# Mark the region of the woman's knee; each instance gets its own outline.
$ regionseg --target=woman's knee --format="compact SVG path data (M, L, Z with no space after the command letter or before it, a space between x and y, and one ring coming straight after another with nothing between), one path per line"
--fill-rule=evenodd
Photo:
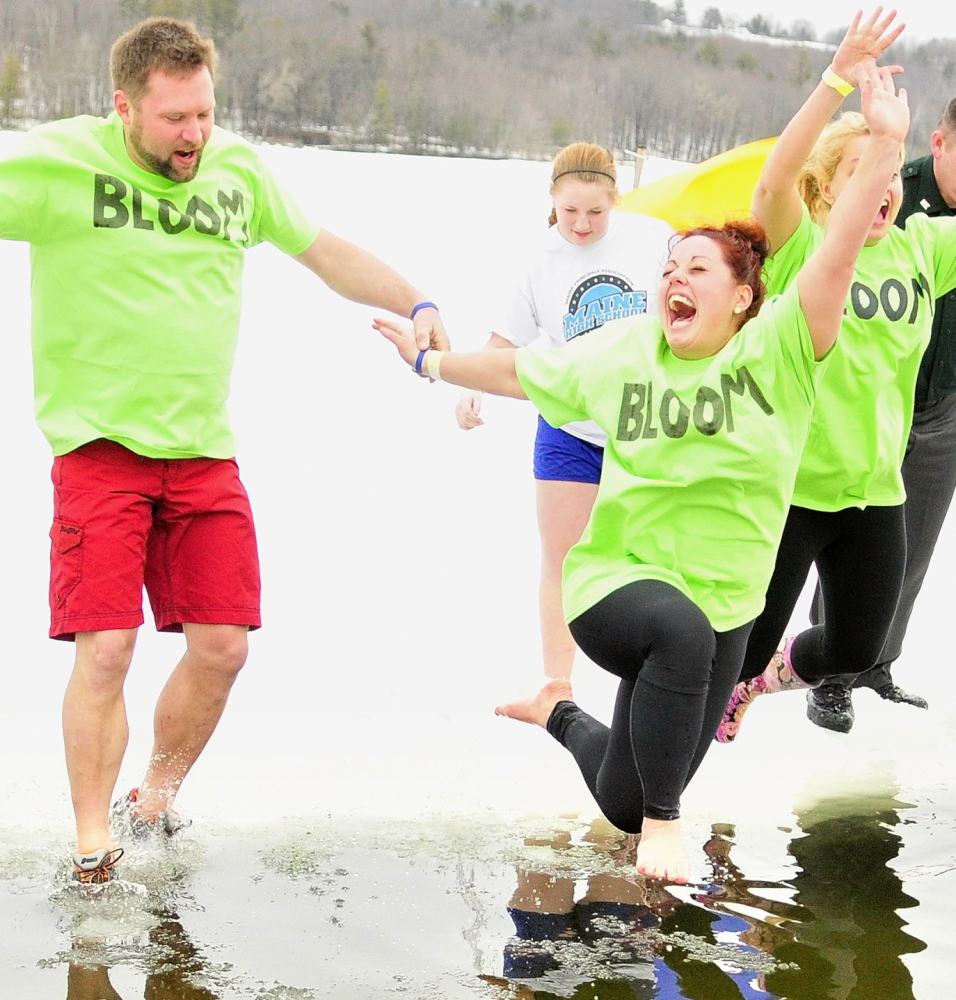
M614 592L570 623L571 632L579 647L596 663L618 676L634 678L641 672L658 687L675 690L698 689L707 683L716 651L715 635L707 617L689 598L669 584L655 580L642 580L627 585Z
M598 802L603 814L608 821L618 829L626 833L640 834L643 822L643 815L642 810L618 803L613 803L602 805Z
M845 674L858 675L874 667L879 659L883 644L882 640L878 643L864 641L854 642L847 642L832 646L825 645L825 654L824 659L827 676Z
M649 649L645 665L644 680L666 690L683 693L695 693L705 689L710 679L716 655L716 641L713 627L701 610L688 601L687 605L675 604L673 617L668 620Z
M854 635L836 634L832 622L812 627L798 635L792 645L790 654L794 668L800 676L812 681L826 677L861 674L877 664L882 649L884 637L881 631L878 635L871 629Z

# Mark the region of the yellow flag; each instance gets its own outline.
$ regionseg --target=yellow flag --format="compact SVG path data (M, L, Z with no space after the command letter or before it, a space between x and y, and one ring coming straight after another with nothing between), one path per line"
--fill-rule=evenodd
M750 217L753 192L766 158L777 138L767 138L736 147L682 171L632 191L622 197L617 209L656 217L668 222L676 231L702 225L720 226L729 218Z

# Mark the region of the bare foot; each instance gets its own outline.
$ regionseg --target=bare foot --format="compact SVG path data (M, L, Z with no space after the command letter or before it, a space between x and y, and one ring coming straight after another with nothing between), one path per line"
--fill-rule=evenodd
M638 846L636 867L638 871L649 877L666 879L676 883L687 883L689 875L689 866L682 846L679 820L663 821L644 817L640 841Z
M565 678L557 678L550 681L533 697L500 705L495 710L495 714L539 726L545 728L555 705L561 701L573 701L572 689L569 681Z

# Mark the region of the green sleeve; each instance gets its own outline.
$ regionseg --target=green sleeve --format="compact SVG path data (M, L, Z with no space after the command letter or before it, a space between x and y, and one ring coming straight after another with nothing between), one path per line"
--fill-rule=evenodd
M45 175L42 161L33 155L30 140L25 138L18 142L16 149L10 154L0 159L0 238L33 242L42 238L42 209L47 197L48 186L42 181Z
M780 295L770 299L762 306L760 316L767 312L769 321L774 325L789 368L795 372L811 406L816 393L816 381L822 374L833 349L821 360L817 362L813 343L800 299L797 283L792 281L788 288Z
M258 240L267 241L289 255L295 256L305 251L313 243L321 229L304 215L286 188L267 165L260 160L260 180L257 204L261 207L255 229Z
M932 252L930 256L934 263L935 285L935 297L939 298L956 287L956 217L930 217L923 215L913 215L907 222L905 231L910 238L932 241Z
M800 224L784 245L766 262L764 272L768 296L782 293L791 283L807 259L822 240L823 229L811 221L806 205L801 203L802 211Z
M572 421L589 419L590 415L586 407L586 397L582 377L587 368L580 363L580 357L586 344L586 338L581 338L580 344L571 343L566 348L543 348L533 347L519 348L516 353L515 366L518 378L526 394L547 422L553 426L559 427Z

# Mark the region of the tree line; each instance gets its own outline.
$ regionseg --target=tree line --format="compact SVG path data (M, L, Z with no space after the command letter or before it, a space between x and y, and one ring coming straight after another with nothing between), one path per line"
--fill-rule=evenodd
M787 27L759 15L737 25L716 7L707 7L699 25L689 24L683 0L664 7L649 0L591 0L584 15L575 0L127 0L0 0L0 124L11 128L80 113L103 114L112 107L107 54L116 35L142 17L158 13L189 19L215 38L222 58L217 83L217 118L223 124L255 138L348 148L456 155L547 157L568 141L587 139L618 150L645 149L651 154L694 162L745 142L779 133L828 63L842 31L818 40L812 25L799 19ZM956 95L956 39L922 44L896 43L893 59L903 64L912 108L911 152L922 152L947 100Z

